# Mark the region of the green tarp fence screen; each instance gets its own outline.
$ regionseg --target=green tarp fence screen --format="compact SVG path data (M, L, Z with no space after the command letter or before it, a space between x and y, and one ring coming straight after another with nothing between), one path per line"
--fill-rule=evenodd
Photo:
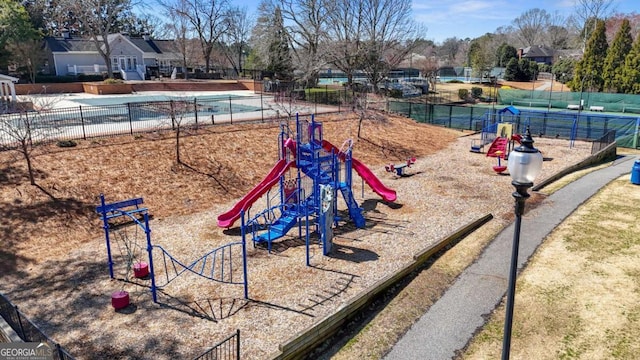
M640 114L640 95L626 94L601 93L583 92L554 92L537 90L498 89L498 104L506 106L510 105L524 107L539 107L551 109L567 109L571 104L575 109L582 101L584 110L588 110L594 107L600 108L606 112L610 112L636 114Z
M640 116L629 114L616 115L582 111L552 111L518 108L521 114L513 115L509 113L499 114L504 105L492 108L421 103L398 101L389 101L388 108L390 112L404 115L417 121L451 128L478 131L498 121L516 123L516 132L522 132L525 126L530 126L533 134L575 140L585 140L590 141L597 140L611 130L615 130L618 146L628 148L638 148L638 141L640 122Z

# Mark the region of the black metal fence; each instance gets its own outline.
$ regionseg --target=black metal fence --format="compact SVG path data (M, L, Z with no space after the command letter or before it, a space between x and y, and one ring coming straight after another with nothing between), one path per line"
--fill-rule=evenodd
M602 150L614 142L615 142L616 136L616 131L614 130L610 130L604 135L600 138L592 142L592 147L591 154L594 154Z
M42 111L0 115L0 147L10 147L18 143L21 137L28 137L29 143L84 139L142 133L184 126L194 127L245 121L263 121L280 117L280 113L288 111L306 116L312 113L341 111L346 108L340 106L348 95L344 92L338 93L329 92L322 94L315 94L301 98L278 96L234 96L216 96L202 97L185 100L170 100L135 102L120 104L90 104L91 101L109 101L102 98L85 100L89 105ZM320 107L327 103L330 107Z
M225 339L221 341L210 349L206 351L193 359L196 360L240 360L240 330L238 329L235 333L229 336Z
M55 342L46 335L21 312L18 307L12 304L4 295L0 294L0 315L5 321L16 333L24 342L35 342L46 343L51 346L54 360L73 360L74 358L56 342Z

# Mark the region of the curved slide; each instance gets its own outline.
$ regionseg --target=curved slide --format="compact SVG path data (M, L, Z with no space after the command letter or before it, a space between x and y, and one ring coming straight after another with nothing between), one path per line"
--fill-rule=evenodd
M377 194L382 197L385 201L394 202L397 198L396 191L385 186L368 167L358 160L352 157L352 165L358 174L372 189ZM325 150L337 153L339 158L344 161L345 155L337 147L325 140L322 141L322 146Z
M242 211L247 209L251 205L277 183L278 183L279 179L291 166L295 164L295 161L286 162L285 160L279 160L264 179L248 193L236 203L232 209L218 216L217 221L217 226L224 228L230 228L236 220L240 217Z

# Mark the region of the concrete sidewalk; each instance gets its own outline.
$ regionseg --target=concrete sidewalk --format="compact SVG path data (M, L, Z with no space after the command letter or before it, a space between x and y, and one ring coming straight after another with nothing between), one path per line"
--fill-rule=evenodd
M455 282L443 295L409 330L384 359L390 360L433 360L450 359L470 341L476 331L485 324L485 316L489 316L506 294L514 227L513 223L501 232L487 247L477 260L462 273ZM524 215L522 221L518 265L519 271L532 255L545 238L571 213L608 183L631 171L634 161L639 156L621 156L610 166L591 173L569 184L551 195L536 208Z

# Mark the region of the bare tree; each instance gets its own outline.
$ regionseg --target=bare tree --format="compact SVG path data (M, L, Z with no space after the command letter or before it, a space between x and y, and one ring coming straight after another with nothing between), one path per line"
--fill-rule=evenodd
M160 2L168 11L186 19L197 36L202 54L205 64L205 70L208 74L211 68L211 61L213 49L218 45L223 35L230 29L229 14L229 0L168 0Z
M566 22L566 18L562 14L557 11L553 12L555 13L550 14L548 26L546 30L546 37L547 41L545 43L549 46L554 49L566 49L569 44L569 32L565 26Z
M389 71L402 62L413 49L420 30L418 26L414 21L412 15L412 0L363 0L364 4L363 21L363 38L365 54L363 60L362 67L370 83L377 89L380 82L388 75Z
M227 59L234 69L239 77L243 70L243 58L245 55L245 50L247 49L250 32L253 25L253 21L248 15L246 7L241 8L237 7L232 9L229 14L230 22L230 28L226 35L224 36L225 40L224 52Z
M275 8L274 4L269 1L261 1L258 6L256 22L251 32L249 42L255 56L254 63L263 69L265 69L269 58L269 48L273 31Z
M585 48L587 42L595 28L597 19L604 20L614 12L614 0L575 0L574 15L570 18L570 22L573 24L580 34L581 41L583 49Z
M455 37L451 37L453 38L448 38L443 41L438 50L439 56L444 58L447 65L455 65L455 60L460 48L461 40Z
M323 52L327 62L331 64L346 74L347 80L347 84L352 84L354 73L359 67L362 62L364 53L363 41L364 1L337 0L328 15L327 30L327 37L323 43Z
M197 123L194 122L194 117L188 116L194 112L194 102L183 100L172 100L174 99L165 102L152 104L154 108L153 110L163 114L165 120L161 121L157 130L166 129L169 125L174 132L174 140L176 164L180 165L184 164L181 157L181 138L183 131L195 128L197 129Z
M286 31L290 39L291 47L296 62L297 68L303 73L301 81L312 85L316 84L319 72L324 63L319 51L320 44L324 36L328 17L333 4L333 0L273 0L277 6L281 9L282 16L285 22Z
M518 38L522 42L523 46L527 46L540 45L545 31L549 25L550 21L550 16L545 9L534 8L526 11L520 15L520 16L513 20L513 25L517 31Z
M97 50L106 64L108 76L113 78L113 69L111 61L111 52L110 35L119 29L119 22L124 14L128 12L132 5L131 0L85 0L81 1L71 0L61 0L64 4L64 8L78 19L81 33L89 36L94 43Z
M191 34L190 23L186 17L179 15L179 12L187 11L184 2L178 2L174 5L177 6L179 11L176 11L172 8L165 8L165 14L169 20L166 25L167 33L174 39L174 43L177 49L177 51L181 56L184 69L185 79L187 79L188 75L187 69L189 61L193 56L193 47L189 46L190 44L189 38Z
M415 64L429 81L429 87L431 91L436 91L436 78L439 67L437 59L435 54L429 54L426 58L420 60Z
M9 149L14 150L22 155L26 162L29 179L31 185L36 185L35 177L35 173L32 160L32 153L37 143L51 138L54 134L56 129L48 124L43 124L40 120L39 112L18 112L18 113L6 115L0 117L0 149Z

